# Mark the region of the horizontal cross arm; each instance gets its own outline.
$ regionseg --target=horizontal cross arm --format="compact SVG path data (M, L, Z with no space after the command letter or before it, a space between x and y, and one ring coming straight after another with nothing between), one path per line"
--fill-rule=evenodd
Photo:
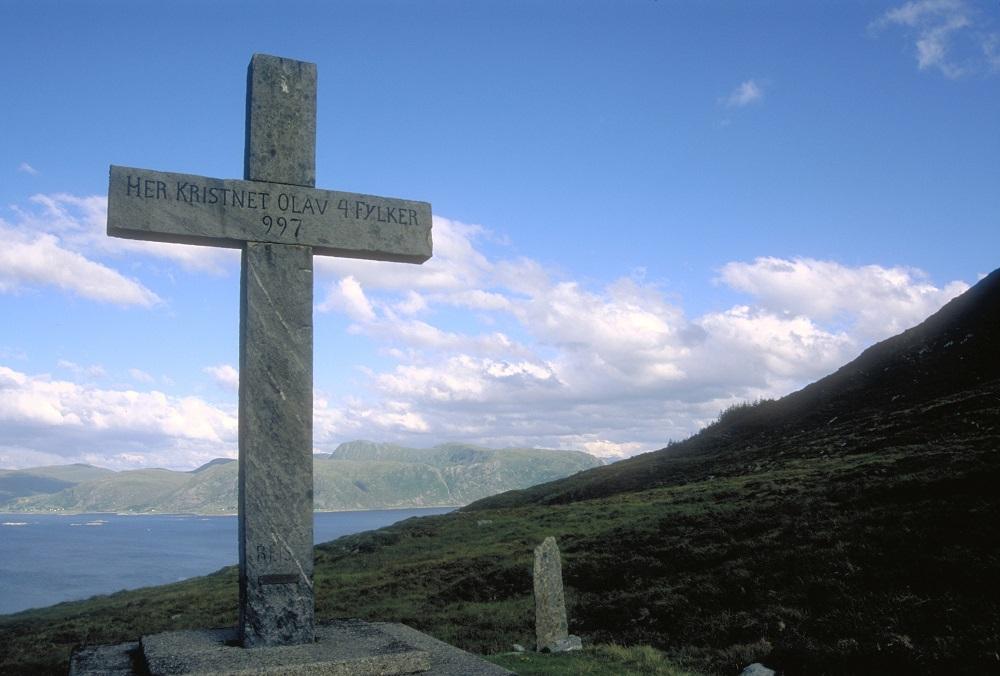
M238 248L243 242L252 241L311 246L315 254L381 260L422 263L432 256L430 203L259 181L220 179L111 165L110 171L107 228L108 235L124 238Z

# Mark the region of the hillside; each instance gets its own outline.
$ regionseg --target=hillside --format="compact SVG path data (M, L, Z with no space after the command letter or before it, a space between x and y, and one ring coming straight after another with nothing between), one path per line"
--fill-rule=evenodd
M572 632L591 642L656 646L679 665L712 674L734 674L756 660L785 674L986 674L1000 669L1000 391L1000 272L995 272L919 326L875 346L832 375L778 401L731 409L715 424L681 444L550 483L485 499L451 514L408 521L316 547L317 616L323 618L351 616L405 622L467 649L493 654L532 641L531 550L548 534L559 539ZM233 624L236 616L236 570L230 567L214 575L161 588L124 593L0 618L0 672L45 673L63 665L73 643L121 640L161 629Z
M71 487L82 482L97 479L111 473L111 470L99 468L84 464L71 464L73 465L49 466L20 470L0 470L0 504L17 498L40 494L54 493Z
M314 457L315 509L329 511L460 505L500 492L558 478L599 465L601 461L583 452L528 449L494 449L456 444L420 449L358 441L342 444L334 453ZM91 467L70 466L5 472L0 479L0 512L41 512L196 513L207 514L236 513L238 462L227 459L216 459L190 472L150 469L117 472Z

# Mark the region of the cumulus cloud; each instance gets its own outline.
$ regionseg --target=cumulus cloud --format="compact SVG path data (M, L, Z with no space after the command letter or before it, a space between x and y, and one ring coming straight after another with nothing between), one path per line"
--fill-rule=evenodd
M217 386L229 392L238 392L239 386L239 373L237 369L228 364L220 364L206 367L202 370L212 377Z
M33 234L11 226L0 218L0 235L6 243L0 250L0 293L8 293L39 286L51 286L88 299L125 306L134 305L149 307L162 301L157 295L135 279L126 277L113 269L66 248L56 236L47 233Z
M325 399L326 434L316 434L319 446L361 435L413 443L454 439L497 445L531 445L555 448L576 448L607 455L628 454L663 446L669 438L682 439L713 419L723 407L739 401L784 394L836 369L872 342L914 325L968 286L958 281L937 288L919 270L872 265L853 267L826 260L768 258L728 263L719 271L716 282L748 295L748 301L719 312L690 317L658 286L625 276L596 289L552 274L531 259L492 259L477 249L484 230L441 219L442 238L451 244L437 260L437 270L393 273L394 264L373 263L328 269L328 309L346 311L353 321L350 330L379 342L391 365L366 371L368 396L339 402ZM470 311L460 331L438 314L449 308Z
M935 287L921 270L898 267L887 268L875 265L849 267L833 262L804 258L789 260L762 256L751 262L730 262L722 268L719 279L733 288L751 294L761 306L775 313L805 317L827 322L836 321L849 324L853 334L859 334L864 340L880 340L895 334L917 323L949 300L967 289L968 285L962 282L952 282L941 288Z
M434 256L423 265L414 265L322 256L315 259L314 266L320 276L351 277L363 288L371 290L393 290L408 289L439 293L457 293L480 286L484 275L491 265L484 255L473 246L473 240L485 234L485 230L480 226L466 224L437 216L433 216L433 236Z
M987 30L985 22L975 7L964 0L914 0L888 10L869 26L875 32L891 27L900 27L905 30L913 41L913 50L920 70L936 69L948 78L956 78L984 68L994 72L1000 68L1000 61L996 51L999 34Z
M39 171L27 162L21 162L16 170L21 173L26 173L33 176L39 174Z
M345 312L354 319L361 321L370 321L376 318L371 304L366 297L362 286L353 275L348 275L330 287L326 299L315 308L322 313L333 310L339 310Z
M234 412L221 410L196 397L173 397L157 391L141 392L133 390L107 389L52 378L46 375L32 375L0 365L0 426L4 431L0 444L0 466L22 467L41 457L62 462L89 462L112 468L128 468L140 463L189 469L214 457L235 455L237 424Z
M739 108L747 106L753 103L759 102L763 99L764 93L761 84L752 79L743 82L735 88L725 100L727 106Z

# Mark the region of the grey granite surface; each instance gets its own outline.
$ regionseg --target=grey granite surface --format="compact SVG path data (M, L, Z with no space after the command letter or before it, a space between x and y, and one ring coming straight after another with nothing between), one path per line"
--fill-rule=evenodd
M315 186L315 150L316 128L317 70L316 64L263 54L254 54L248 67L247 82L246 137L244 164L244 177L248 180L265 181L311 187Z
M244 247L241 280L239 414L239 499L240 622L246 646L298 643L312 641L314 593L313 588L312 339L312 258L307 247L251 243Z
M561 640L567 638L568 632L561 567L561 560L559 550L554 537L547 537L534 551L533 585L534 591L536 626L536 649L540 651L548 649Z
M185 674L275 674L357 676L423 673L430 667L429 654L406 643L375 625L358 621L342 621L317 628L316 641L305 644L272 647L244 648L236 646L236 631L228 629L167 632L142 638L143 657L150 676L169 676Z
M508 676L512 672L445 643L405 625L396 623L368 623L357 620L338 620L316 626L316 642L312 644L246 649L230 645L237 642L235 629L169 632L143 638L142 644L132 643L84 647L75 651L71 659L70 676L139 676L144 673L161 674L324 674L347 675L419 673L429 676Z
M126 238L237 248L248 240L312 246L315 254L417 263L427 260L431 255L431 205L425 202L318 189L275 182L223 179L112 165L109 177L107 230L109 235Z
M310 644L314 639L312 423L312 302L313 284L311 247L297 245L248 242L243 246L240 303L239 470L240 639L243 646ZM315 108L316 69L313 64L301 64L277 57L253 56L248 73L245 177L310 186L314 183ZM312 131L296 129L299 124L312 124Z

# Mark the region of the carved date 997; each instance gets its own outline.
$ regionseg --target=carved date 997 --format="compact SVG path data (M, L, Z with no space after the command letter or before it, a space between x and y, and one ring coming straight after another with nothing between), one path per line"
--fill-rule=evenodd
M302 223L302 219L298 218L286 218L283 216L273 217L269 215L264 215L261 219L262 224L266 227L265 234L271 234L272 228L276 229L278 235L283 237L289 226L294 226L293 236L298 239Z

